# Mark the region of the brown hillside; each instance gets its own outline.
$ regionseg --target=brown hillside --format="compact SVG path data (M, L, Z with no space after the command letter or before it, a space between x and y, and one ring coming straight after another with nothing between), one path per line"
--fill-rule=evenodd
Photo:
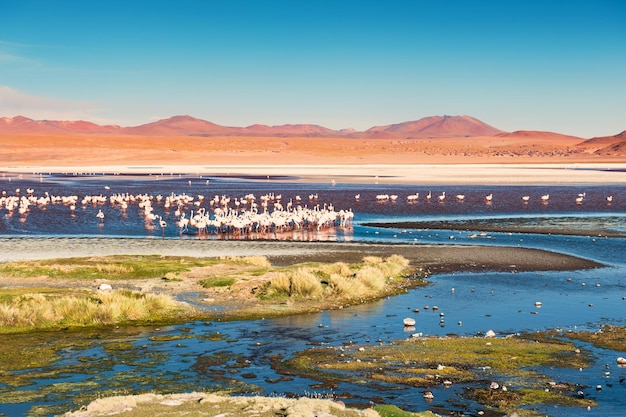
M159 121L134 127L124 128L122 133L132 135L157 136L180 136L203 135L225 135L235 133L237 129L218 125L214 123L194 118L190 116L175 116L170 118L159 120Z
M561 142L565 143L574 142L580 143L580 142L584 141L584 138L573 136L565 135L553 132L539 131L521 130L508 133L501 133L494 135L501 138L514 139L518 139L534 141L544 141Z
M241 134L246 135L282 136L286 136L290 135L295 136L335 136L339 134L337 131L317 125L309 124L290 124L270 126L259 124L256 124L240 129Z
M618 142L602 148L595 151L594 154L602 156L626 156L626 140Z
M69 134L82 133L120 133L120 126L108 125L103 126L87 121L63 121L35 120L21 116L11 118L4 117L0 118L0 133L57 133L64 132Z
M502 131L469 116L432 116L413 121L385 126L378 126L372 128L363 133L368 137L381 136L385 134L390 134L396 137L415 138L442 137L460 137L489 136L501 133Z
M600 149L600 148L620 143L621 142L626 141L626 131L623 131L618 134L611 136L595 137L585 141L580 145L589 148L593 148Z

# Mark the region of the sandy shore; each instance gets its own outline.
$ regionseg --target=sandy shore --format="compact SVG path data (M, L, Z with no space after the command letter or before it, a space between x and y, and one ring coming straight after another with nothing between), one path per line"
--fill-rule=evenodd
M573 270L593 268L602 266L595 262L557 253L533 249L505 247L489 247L453 245L420 245L319 242L263 241L174 240L131 238L0 238L0 262L73 257L118 255L151 254L202 257L241 256L266 256L275 264L290 264L309 261L336 262L357 262L367 255L379 256L402 255L415 265L424 267L432 272L499 270L504 271Z
M626 183L626 164L605 163L581 164L388 164L340 165L335 164L323 165L171 165L155 163L143 165L94 165L90 166L52 165L25 165L18 167L0 167L0 172L4 178L45 173L93 174L100 175L104 173L168 175L175 173L184 173L189 175L248 177L300 181L375 184L407 183L422 184L482 184L505 185L528 184L603 184Z

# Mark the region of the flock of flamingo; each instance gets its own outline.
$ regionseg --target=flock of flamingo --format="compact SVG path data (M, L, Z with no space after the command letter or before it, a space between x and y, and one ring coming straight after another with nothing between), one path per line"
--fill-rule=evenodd
M318 204L318 194L309 194L308 201L298 196L285 202L280 194L269 193L257 197L253 194L232 198L221 194L208 199L203 195L176 194L164 195L117 193L78 196L74 195L56 196L46 191L39 197L31 187L23 191L16 187L14 194L3 190L0 195L0 209L6 210L5 216L10 217L17 211L24 221L32 206L43 208L49 205L66 205L72 214L80 207L84 208L91 207L97 208L96 221L102 226L105 222L105 207L118 208L124 215L129 206L136 206L144 220L147 228L160 227L163 232L168 225L163 216L169 215L181 234L222 234L243 235L254 232L282 232L296 230L320 230L335 227L347 228L352 225L354 214L352 209L335 210L334 204ZM421 198L428 202L435 201L443 204L447 199L461 203L466 200L465 194L446 195L445 191L436 196L430 191ZM399 196L395 194L379 194L374 197L377 203L398 202ZM420 193L405 195L406 204L414 204L420 201ZM584 204L586 192L571 196L576 204ZM551 195L545 194L532 199L548 205ZM489 205L495 198L491 192L479 198ZM524 195L520 197L522 204L530 204L531 195ZM605 202L610 205L614 196L608 195ZM357 193L354 197L356 202L361 201L361 195ZM159 210L164 210L162 214L155 214L155 207ZM106 185L105 190L111 189Z
M102 226L105 221L105 213L102 208L107 205L124 213L131 206L136 206L148 225L156 221L163 231L168 225L163 216L155 213L155 206L163 209L165 215L174 209L175 223L180 233L195 233L199 234L220 233L237 235L255 232L280 232L305 229L318 231L335 226L346 228L352 225L354 214L351 209L334 210L334 204L318 204L318 194L309 194L310 209L298 195L284 204L280 194L269 193L258 197L252 194L234 198L216 195L209 200L203 195L174 194L164 195L117 193L107 195L86 195L81 198L77 195L55 196L47 192L39 196L35 195L35 189L27 188L24 193L18 188L13 195L3 191L0 196L0 209L5 209L9 218L17 211L25 219L32 206L43 208L49 205L65 205L73 214L79 205L84 208L97 207L96 221Z
M393 194L378 194L376 197L376 201L380 203L389 202L396 202L400 196ZM425 197L426 201L429 202L433 199L440 203L444 203L448 197L445 191L435 197L430 190ZM417 203L420 197L419 193L406 195L406 203ZM586 192L580 193L575 196L574 201L577 204L583 204L586 197ZM539 197L540 202L547 205L550 199L550 194L544 194ZM484 202L487 204L491 204L494 198L493 193L491 193L484 196ZM456 194L454 198L457 202L461 202L465 201L466 196L463 194ZM523 195L521 198L522 203L527 204L531 202L531 195ZM606 200L607 204L611 204L614 198L613 195L607 195ZM361 197L360 193L355 195L355 201L360 201Z

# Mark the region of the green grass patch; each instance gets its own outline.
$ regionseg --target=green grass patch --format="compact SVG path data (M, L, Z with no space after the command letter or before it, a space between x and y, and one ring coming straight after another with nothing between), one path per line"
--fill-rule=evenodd
M199 281L199 284L204 288L223 287L227 287L232 285L236 283L237 279L232 277L215 276Z
M165 277L167 273L175 275L190 270L195 267L213 266L223 261L218 258L203 258L151 255L114 255L116 256L98 257L64 258L4 263L0 264L0 277L18 278L23 277L41 277L88 280L104 279L111 280L140 278L144 279Z
M438 415L429 411L421 412L409 412L405 411L394 405L383 404L385 405L378 405L374 407L374 410L378 412L381 417L435 417Z
M78 290L69 288L61 289L57 288L29 287L23 287L17 288L14 287L10 288L0 288L0 304L8 304L17 298L27 296L32 294L53 295L78 295L87 293L87 290Z

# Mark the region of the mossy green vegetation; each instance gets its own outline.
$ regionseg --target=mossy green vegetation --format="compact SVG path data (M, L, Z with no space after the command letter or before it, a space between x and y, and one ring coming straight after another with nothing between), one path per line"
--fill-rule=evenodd
M422 388L480 381L479 386L466 392L482 405L504 412L516 411L521 415L533 415L524 406L538 404L558 404L564 406L582 406L595 405L591 400L578 398L573 384L550 385L550 379L538 371L543 367L577 367L589 366L590 356L578 352L573 344L557 340L541 343L514 337L498 339L445 337L416 338L385 345L350 346L333 348L316 348L303 351L278 365L278 371L304 375L320 381L331 387L335 387L340 383L370 384L374 381L386 385L405 385ZM492 381L497 381L500 387L505 386L507 390L489 388Z
M220 287L228 287L236 283L236 278L232 277L222 277L218 276L209 278L199 281L199 283L203 288Z
M544 332L533 333L525 336L529 338L535 338L544 337L555 338L557 337L574 340L578 340L590 343L597 347L609 349L620 352L626 352L626 326L621 326L603 325L596 331L559 331L555 330Z
M33 402L39 404L30 410L29 415L59 415L69 410L67 405L47 401L51 397L70 398L76 409L98 398L127 394L138 394L150 392L182 392L200 389L233 393L252 393L260 391L258 387L232 378L226 378L204 385L177 371L164 371L163 366L170 358L166 349L151 349L148 345L131 342L138 337L161 335L156 328L144 327L123 327L118 329L74 329L23 333L0 337L0 348L3 353L0 357L0 411L3 403ZM147 344L157 346L173 339L165 337L148 337ZM233 367L242 362L240 358L232 355L219 358L232 362ZM56 380L54 384L39 386L32 382L42 380ZM85 376L79 380L68 383L68 374ZM141 367L141 371L136 371L137 367ZM67 359L61 363L57 361Z
M438 415L429 411L421 412L411 412L405 411L394 405L383 404L375 406L374 409L381 417L435 417Z

